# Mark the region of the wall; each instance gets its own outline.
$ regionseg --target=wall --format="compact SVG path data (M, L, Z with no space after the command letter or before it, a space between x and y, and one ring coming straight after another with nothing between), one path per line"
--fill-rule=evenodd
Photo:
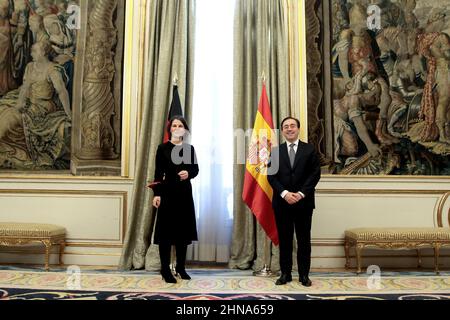
M317 207L313 219L312 238L313 236L312 268L342 268L345 264L345 259L343 243L345 229L360 227L449 227L450 193L450 178L378 177L355 177L323 176L318 186ZM415 250L405 250L395 251L367 249L363 255L363 265L376 264L382 267L415 267L417 263ZM430 267L434 266L433 251L429 249L423 249L423 266ZM442 250L440 263L450 268L449 249ZM353 249L350 254L354 257ZM356 261L352 259L352 266Z

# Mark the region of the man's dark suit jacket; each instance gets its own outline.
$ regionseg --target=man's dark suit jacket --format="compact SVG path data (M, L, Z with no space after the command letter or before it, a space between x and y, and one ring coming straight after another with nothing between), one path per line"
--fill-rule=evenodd
M274 194L272 201L272 205L275 211L277 211L289 208L302 210L313 210L315 207L315 188L320 178L320 163L313 145L299 141L293 168L290 163L287 143L284 143L279 146L272 149L271 158L271 166L276 165L276 157L278 154L279 167L276 173L268 175L268 180L273 189ZM306 197L297 203L291 206L281 197L281 193L285 190L292 192L302 192Z

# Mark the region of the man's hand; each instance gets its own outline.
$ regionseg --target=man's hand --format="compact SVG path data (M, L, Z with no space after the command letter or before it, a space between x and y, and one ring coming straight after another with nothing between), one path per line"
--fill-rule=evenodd
M300 193L296 192L298 193L293 193L293 197L297 200L295 201L298 202L303 199L303 197Z
M161 201L161 197L159 196L155 196L153 199L152 203L154 207L159 208Z
M177 174L180 176L181 181L183 181L187 179L188 179L189 175L189 173L185 170L181 171Z
M288 201L288 204L292 205L300 201L303 197L298 193L296 193L288 192L285 196L284 198L287 203Z

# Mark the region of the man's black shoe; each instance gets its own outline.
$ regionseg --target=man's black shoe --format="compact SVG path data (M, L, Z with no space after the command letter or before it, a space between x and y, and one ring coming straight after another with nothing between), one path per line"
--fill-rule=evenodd
M300 276L299 280L302 284L302 285L306 287L310 287L312 284L312 283L308 276Z
M278 285L283 285L287 283L287 282L291 282L292 281L292 277L291 274L283 273L282 273L279 279L278 278L275 284Z

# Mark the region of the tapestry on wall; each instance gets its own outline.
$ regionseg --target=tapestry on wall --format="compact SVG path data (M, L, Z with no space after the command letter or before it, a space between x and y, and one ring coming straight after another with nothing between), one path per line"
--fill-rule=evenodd
M331 100L333 135L333 159L330 171L337 174L400 175L450 175L450 22L450 0L435 1L427 0L332 0L329 7L331 20L330 42Z
M0 170L4 172L13 171L36 172L77 170L70 167L83 161L86 165L94 161L98 162L118 159L120 151L120 96L121 66L117 61L122 62L122 42L116 39L123 36L123 3L118 6L117 0L90 1L48 0L0 0ZM118 29L122 30L118 36Z

